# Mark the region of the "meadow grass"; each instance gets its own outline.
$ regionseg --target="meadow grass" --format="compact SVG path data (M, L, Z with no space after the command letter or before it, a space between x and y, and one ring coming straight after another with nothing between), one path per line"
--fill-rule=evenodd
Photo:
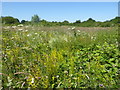
M84 27L74 27L74 28L69 26L49 27L40 27L28 26L24 26L22 27L14 27L16 28L8 27L3 27L2 38L2 70L1 74L3 77L2 81L2 85L5 89L5 87L18 88L29 88L27 87L34 88L120 88L119 85L119 77L120 79L119 70L120 67L119 62L119 58L120 56L118 48L118 29L115 27L111 28L91 27L92 28Z

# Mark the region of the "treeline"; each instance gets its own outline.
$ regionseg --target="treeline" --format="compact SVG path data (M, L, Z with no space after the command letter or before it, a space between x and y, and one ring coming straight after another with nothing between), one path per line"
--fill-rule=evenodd
M42 19L44 20L40 20L39 16L38 15L34 15L33 17L32 15L31 21L27 21L25 20L19 21L19 19L9 16L3 17L4 16L0 17L0 22L1 20L2 24L6 25L10 25L17 24L15 25L19 24L23 24L30 25L28 24L34 25L49 26L63 26L64 25L69 26L73 26L88 27L114 27L119 25L120 21L120 17L116 17L113 19L102 22L93 20L94 19L90 18L88 20L81 22L81 20L76 20L75 22L71 23L69 21L65 20L62 22L52 21L52 22Z

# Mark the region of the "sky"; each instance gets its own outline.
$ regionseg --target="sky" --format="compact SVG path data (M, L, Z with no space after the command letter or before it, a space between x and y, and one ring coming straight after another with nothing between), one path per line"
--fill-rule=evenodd
M12 16L19 19L20 21L22 20L26 20L30 21L32 16L36 14L42 19L44 19L48 21L61 21L68 20L70 22L75 22L77 20L85 21L86 20L89 18L92 18L97 21L104 21L112 19L117 16L118 16L118 2L2 2L2 16Z
M120 0L0 0L3 2L119 2Z

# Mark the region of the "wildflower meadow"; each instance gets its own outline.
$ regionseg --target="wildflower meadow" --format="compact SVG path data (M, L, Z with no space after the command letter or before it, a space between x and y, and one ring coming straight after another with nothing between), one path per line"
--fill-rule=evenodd
M3 26L2 29L2 62L1 60L2 66L2 71L0 74L1 77L2 75L2 88L107 88L116 89L120 88L120 65L119 61L120 53L118 47L118 27L89 27L67 26L55 26L50 27L44 26L20 25L16 25L14 26Z

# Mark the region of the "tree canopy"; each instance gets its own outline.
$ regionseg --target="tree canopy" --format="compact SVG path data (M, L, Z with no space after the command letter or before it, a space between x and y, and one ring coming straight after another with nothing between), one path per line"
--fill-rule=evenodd
M20 23L18 19L16 18L14 18L10 16L5 16L7 17L1 17L2 19L2 23L7 24L16 24Z
M10 16L2 17L0 19L2 19L2 23L5 24L20 24L18 23L27 24L34 24L34 26L37 22L37 25L46 26L63 26L61 25L73 26L88 27L109 27L118 26L118 22L120 25L120 17L116 17L110 20L109 20L102 22L93 20L95 19L89 18L88 20L84 21L81 22L81 20L77 20L74 22L73 23L66 20L62 21L63 22L51 21L52 22L42 19L41 21L40 18L38 15L35 15L31 17L31 21L22 20L20 23L19 20L16 18Z
M41 20L40 19L38 15L34 15L33 17L32 15L31 22L33 23L37 23Z

